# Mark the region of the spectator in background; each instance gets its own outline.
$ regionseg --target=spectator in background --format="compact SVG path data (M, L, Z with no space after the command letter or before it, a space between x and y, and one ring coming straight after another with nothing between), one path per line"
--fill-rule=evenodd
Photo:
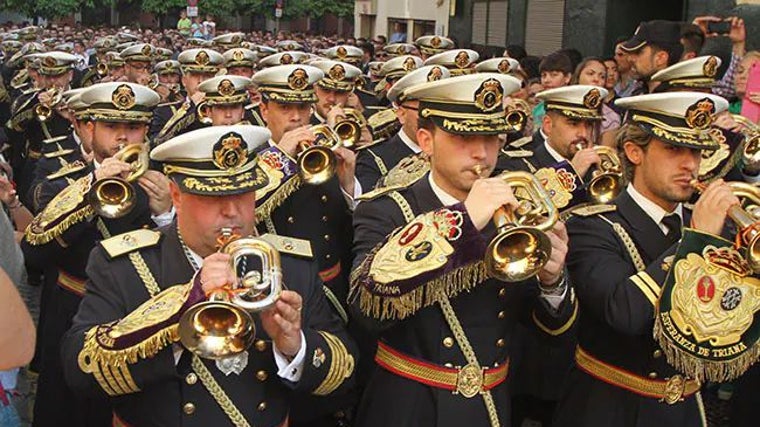
M614 87L614 91L618 98L627 97L631 95L637 87L637 83L632 74L631 59L628 53L620 46L628 39L624 38L621 38L616 41L615 47L614 58L617 65L618 77L618 81Z
M393 25L393 32L390 37L389 43L405 43L407 37L406 32L403 31L401 23L395 22Z
M529 79L535 78L540 80L540 75L539 66L542 58L535 56L527 56L520 60L520 68L526 73Z
M705 41L705 37L700 27L694 24L684 24L681 31L681 43L683 47L683 52L681 57L681 61L691 59L697 57L702 49Z
M78 40L73 43L73 54L79 59L75 67L79 70L85 70L88 68L89 60L89 56L86 51L84 43L80 40Z
M524 47L520 45L508 45L505 49L503 56L515 59L519 62L523 60L528 55Z
M211 40L216 34L216 25L211 14L206 14L206 19L203 23L203 35L206 40Z
M583 57L582 53L578 50L574 48L567 48L557 51L566 55L570 61L572 65L572 69L575 70L582 61Z
M192 25L191 26L191 33L193 38L204 38L204 36L203 29L204 29L203 25L199 16L196 16L193 21Z
M702 16L694 19L693 24L700 28L707 38L722 36L726 36L731 41L732 47L731 58L724 74L713 86L713 93L721 96L733 102L729 110L733 113L739 113L741 101L739 99L737 108L737 99L738 94L735 90L735 80L737 76L739 65L746 52L746 31L744 22L741 18L735 17L726 18L731 24L729 32L725 34L708 33L708 24L711 22L720 22L725 20L714 16Z
M736 101L730 105L730 111L736 114L740 113L743 100L746 94L750 101L760 105L760 92L755 92L747 94L747 84L750 70L753 64L760 62L760 51L750 51L744 55L743 59L740 61L736 71L735 84L735 93L737 97Z
M180 10L180 18L177 23L177 29L182 36L186 37L190 37L191 33L191 27L192 23L190 19L188 18L186 10Z
M546 56L540 63L539 68L541 84L545 90L552 89L568 85L571 79L573 71L572 62L565 53L558 51ZM544 102L539 102L532 112L534 123L541 123L545 114Z
M607 70L603 59L595 57L588 57L581 62L576 69L571 80L571 84L590 85L601 87L605 87L607 79ZM615 147L615 136L621 124L621 117L607 104L607 98L602 104L602 114L603 118L599 130L599 138L594 142L611 147Z
M11 169L10 164L6 163L2 155L0 155L0 208L0 212L5 216L11 220L15 234L14 242L19 242L24 231L33 218L31 213L21 202L14 187L11 176Z

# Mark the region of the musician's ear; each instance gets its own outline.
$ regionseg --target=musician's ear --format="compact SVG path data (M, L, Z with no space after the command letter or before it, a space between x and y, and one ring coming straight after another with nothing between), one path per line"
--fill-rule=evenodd
M644 147L641 146L631 141L626 141L623 146L624 152L628 160L631 164L635 166L639 166L642 162L644 154Z

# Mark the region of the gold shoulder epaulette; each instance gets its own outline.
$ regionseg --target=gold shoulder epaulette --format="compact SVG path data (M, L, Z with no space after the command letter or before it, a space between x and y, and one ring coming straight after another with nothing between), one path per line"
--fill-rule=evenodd
M406 186L400 185L394 186L387 186L374 189L366 193L364 193L357 197L356 200L361 201L366 201L375 199L379 197L387 194L393 191L397 191L406 188Z
M532 141L532 137L530 136L527 136L520 138L508 144L511 147L516 148L520 148L528 144Z
M267 233L260 236L259 237L272 245L280 252L296 256L308 258L314 258L310 241L291 237L275 235Z
M146 229L140 229L121 234L99 242L111 259L144 248L156 245L159 241L161 237L161 233L157 231Z
M66 176L75 172L83 170L87 166L82 160L78 160L73 162L65 164L57 171L53 173L46 176L47 180L51 180Z
M371 115L367 120L368 124L371 128L375 128L394 121L398 119L395 112L393 109L383 109Z
M58 142L62 141L68 138L68 135L60 135L62 136L50 137L52 138L43 139L42 142L46 144Z
M517 149L513 150L502 150L502 153L506 156L510 158L526 158L531 157L533 156L533 152L529 150Z
M59 157L73 153L76 150L72 149L64 149L60 148L59 150L48 152L46 152L42 155L46 158L54 158Z
M158 104L157 107L161 107L175 105L184 101L185 100L181 99L179 100L168 102Z
M587 217L599 214L601 213L612 212L616 210L616 205L598 204L593 205L583 206L572 210L572 214L584 217Z

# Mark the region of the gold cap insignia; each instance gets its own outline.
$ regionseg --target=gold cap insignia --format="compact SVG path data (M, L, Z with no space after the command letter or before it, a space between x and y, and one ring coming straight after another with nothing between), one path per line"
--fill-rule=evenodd
M147 44L145 45L144 45L141 51L141 52L143 55L147 56L151 55L152 51L151 46Z
M48 68L54 67L58 65L56 59L50 56L46 56L43 60L42 62L45 67L50 67Z
M712 115L714 114L715 110L714 102L708 98L704 98L688 107L686 112L685 119L688 126L695 129L703 130L709 127L712 123Z
M239 167L246 163L247 159L247 155L246 150L243 146L243 141L241 136L235 132L231 132L223 137L214 145L212 158L214 165L221 169L227 170Z
M234 50L232 56L233 60L239 62L244 60L245 56L242 50Z
M331 79L335 81L342 81L345 77L346 74L343 66L339 64L335 64L329 71L328 74L330 78Z
M280 64L286 65L288 64L292 64L293 62L293 57L289 54L285 54L281 56L280 60Z
M440 67L436 66L435 65L430 71L427 76L427 80L428 82L441 80L443 76L443 73Z
M195 57L195 61L197 65L205 66L205 65L209 64L210 60L209 56L208 55L205 51L201 51L197 53Z
M121 110L126 110L130 109L135 106L136 102L136 97L134 92L129 85L124 84L117 87L112 94L112 104L116 107Z
M433 48L439 48L441 44L441 40L440 37L436 36L435 36L431 39L430 44Z
M345 59L347 55L347 51L345 47L341 46L339 48L338 46L336 53L338 58L343 59Z
M415 60L413 58L409 57L404 61L403 65L403 69L408 72L413 70L417 68Z
M475 106L484 112L489 112L495 110L501 105L503 97L503 89L501 84L498 80L490 79L481 84L480 88L476 91L474 96Z
M500 73L505 74L509 72L510 70L510 66L509 61L505 60L501 60L503 61L500 61L497 67L497 69Z
M598 89L594 88L587 92L583 99L583 103L587 108L597 110L600 106L602 101L601 97L601 93Z
M223 79L218 85L217 89L219 94L225 97L232 97L235 93L235 87L233 83L228 79Z
M456 56L454 62L457 67L461 69L466 67L470 64L470 59L469 54L465 51L460 51Z
M241 40L240 36L238 35L236 35L231 38L231 43L236 44L240 42Z
M706 77L713 78L717 75L718 63L716 56L710 56L703 65L703 72Z
M306 71L302 68L298 68L293 71L288 78L288 84L291 89L299 91L306 89L308 86L308 75Z
M288 44L286 48L288 49L286 50L295 50L296 48L295 44L291 43L289 44Z

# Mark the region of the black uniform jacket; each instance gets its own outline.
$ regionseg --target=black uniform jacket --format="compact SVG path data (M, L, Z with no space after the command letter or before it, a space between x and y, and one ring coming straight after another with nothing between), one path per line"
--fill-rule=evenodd
M306 356L300 381L294 384L279 378L270 339L256 317L256 342L248 349L249 357L247 366L240 375L232 374L225 376L209 359L202 362L222 389L213 393L217 397L223 392L251 425L266 427L278 425L287 417L291 391L332 392L348 385L353 381L354 345L347 335L339 318L333 314L324 298L315 263L282 254L283 280L288 289L298 292L303 298L302 325L305 338ZM184 349L179 360L175 362L175 351L181 349L180 344L162 346L153 357L141 358L125 367L139 390L112 397L115 415L131 426L214 426L231 425L228 417L204 383L203 375L192 367L192 354ZM62 350L67 382L76 392L91 395L105 395L104 390L92 375L83 373L77 358L86 343L85 333L93 327L122 319L151 298L143 279L145 272L138 273L129 255L110 257L101 245L92 251L89 261L87 291L71 328L65 337ZM196 293L202 294L199 283L179 241L175 224L160 228L160 240L151 246L140 248L139 253L159 287L163 289L192 282ZM153 325L145 325L147 331Z
M373 189L381 177L385 175L404 158L415 153L401 140L398 133L387 140L370 146L357 151L355 173L357 178L361 184L364 191L369 191Z
M431 292L430 284L443 277L441 272L463 265L480 265L487 243L496 233L491 225L481 233L475 229L461 203L444 208L432 189L427 175L399 193L407 203L416 218L409 223L395 199L384 196L358 204L354 217L355 235L354 253L355 257L350 300L352 313L367 331L379 334L380 340L396 350L419 360L442 366L465 366L467 361L437 303L414 305L415 310L396 316L384 316L382 308L364 306L367 296L374 297L370 288L382 289L367 264L373 262L379 251L414 234L401 232L407 225L414 230L418 221L440 214L456 223L458 215L462 215L460 234L455 231L447 235L457 237L449 242L454 250L442 268L385 284L389 290L397 283L414 293L424 289ZM547 302L539 298L536 278L517 283L502 282L476 274L468 279L437 284L443 287L481 366L493 368L506 362L510 352L512 330L516 322L522 320L555 335L561 335L573 322L576 306L570 289L557 311L550 307ZM481 395L470 398L401 377L377 366L367 386L358 414L357 426L486 426L490 423ZM509 425L509 378L491 390L496 406L501 425ZM382 302L404 308L404 304L389 295ZM406 264L408 269L421 259ZM426 241L419 245L424 249ZM400 266L398 273L404 274Z
M631 197L625 190L614 202L615 211L587 217L573 217L567 222L570 240L568 266L571 278L576 287L581 313L577 327L579 346L598 360L641 377L664 380L678 373L666 361L653 337L655 302L645 296L650 292L636 285L641 282L634 275L646 274L656 283L662 285L666 276L663 266L664 259L675 253L677 244L669 244L660 228ZM700 413L695 395L671 406L654 398L643 397L621 388L608 384L576 368L571 371L560 401L555 425L560 427L571 426L603 426L640 427L657 425L680 426L701 426ZM637 272L628 249L610 223L600 216L620 225L627 232L646 267L643 272ZM684 224L689 224L691 213L684 211Z

